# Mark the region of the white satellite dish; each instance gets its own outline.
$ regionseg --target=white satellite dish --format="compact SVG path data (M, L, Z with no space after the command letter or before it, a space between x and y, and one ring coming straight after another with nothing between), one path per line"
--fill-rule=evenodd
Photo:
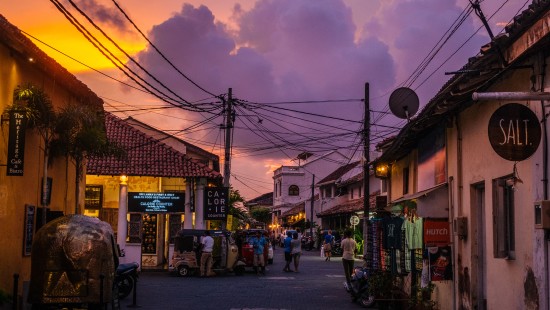
M418 110L419 106L419 99L416 93L412 89L405 87L400 87L393 91L389 99L389 103L390 109L395 116L400 118L409 120Z

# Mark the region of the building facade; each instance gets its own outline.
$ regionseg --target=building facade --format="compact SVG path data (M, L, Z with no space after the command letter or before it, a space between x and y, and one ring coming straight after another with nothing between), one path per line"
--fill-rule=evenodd
M319 190L314 184L342 165L350 161L344 155L337 151L333 151L326 154L319 156L314 155L310 153L304 153L297 156L300 161L299 165L293 166L282 166L275 170L273 178L274 182L273 203L273 223L282 225L282 214L288 211L297 204L302 202L309 201L319 194ZM313 221L319 224L317 219L313 217ZM306 213L306 217L311 215ZM309 216L306 220L311 220ZM309 206L309 202L305 203Z
M19 300L23 294L23 289L30 281L31 250L35 231L42 225L43 211L42 189L44 174L44 141L35 128L21 128L21 134L18 146L20 171L15 175L8 173L9 162L13 163L13 158L7 156L10 152L10 132L15 124L5 112L7 107L14 104L14 91L18 86L31 85L43 91L51 100L54 110L58 111L69 104L85 104L102 111L103 101L86 86L42 51L5 18L0 15L0 71L2 78L0 82L0 108L2 112L1 125L2 131L0 147L0 206L0 246L3 250L0 260L0 290L9 293L13 292L15 276L18 280L16 289ZM76 202L75 187L76 168L64 157L55 157L47 167L48 190L46 204L48 208L46 213L47 221L57 216L75 213L75 205L82 204L84 188L79 189L82 193L80 201Z
M441 309L549 309L549 242L547 226L543 225L545 204L539 201L548 201L548 158L547 93L550 88L547 80L550 42L550 4L546 1L534 1L527 10L518 15L506 28L506 33L482 48L482 53L470 59L463 72L455 75L409 124L394 138L375 162L375 167L385 166L389 168L388 209L394 217L402 217L404 224L414 219L416 223L422 223L422 245L429 281L434 287L432 297ZM418 277L408 282L426 285L419 277L422 270L404 274L400 277Z

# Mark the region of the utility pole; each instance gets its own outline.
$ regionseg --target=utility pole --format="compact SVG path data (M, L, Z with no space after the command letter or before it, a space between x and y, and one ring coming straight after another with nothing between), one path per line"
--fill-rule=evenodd
M310 221L310 236L312 239L313 241L313 219L314 201L314 192L315 176L316 175L312 174L312 180L311 195L310 212L311 216Z
M231 145L231 129L233 128L232 113L232 88L228 88L228 98L227 103L225 133L226 133L225 142L225 147L224 168L224 187L230 187L230 167Z
M230 173L231 139L231 134L233 126L232 100L232 88L228 88L228 95L226 115L226 123L225 128L226 132L225 143L224 171L224 187L229 188L230 186ZM226 220L222 220L221 223L222 230L226 228L227 224Z
M366 248L370 245L367 243L369 231L370 197L369 179L370 175L369 170L370 154L370 113L369 90L369 83L365 83L364 112L364 136L363 134L364 144L363 181L364 193L363 197L364 201L363 205L364 209L363 224L363 236L364 244L363 255L367 264L366 266L370 271L372 262L372 258L368 256L373 253Z

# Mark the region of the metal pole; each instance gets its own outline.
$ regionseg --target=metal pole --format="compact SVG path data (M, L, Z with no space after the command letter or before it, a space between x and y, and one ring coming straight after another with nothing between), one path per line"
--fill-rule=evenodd
M311 195L310 212L311 216L310 221L310 236L312 239L313 241L313 219L314 201L314 188L315 180L315 176L313 173L312 178L312 184Z
M15 273L13 276L14 281L13 286L12 298L13 300L12 308L13 310L17 310L18 308L18 298L19 274Z
M475 92L471 95L473 100L538 100L545 101L550 100L550 92Z
M224 187L230 187L230 161L231 151L230 153L231 147L231 128L233 127L232 120L232 88L229 88L228 93L228 97L226 115L226 125L225 127L226 131L225 146L224 169Z
M370 257L368 248L369 244L367 243L369 231L370 196L369 179L370 145L370 113L369 90L369 83L365 83L364 112L364 151L363 173L364 201L363 205L364 209L363 224L363 236L364 244L363 255L366 260L368 269L371 269L372 260Z
M231 139L231 130L233 126L233 122L232 117L233 117L232 108L232 88L228 88L228 96L226 116L226 131L225 146L224 169L224 187L229 188L230 186L230 173ZM227 226L226 220L222 220L221 225L222 229L225 229Z

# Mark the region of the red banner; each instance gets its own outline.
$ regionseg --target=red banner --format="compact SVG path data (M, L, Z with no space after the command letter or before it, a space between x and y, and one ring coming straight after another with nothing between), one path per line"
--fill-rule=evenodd
M441 246L450 245L450 235L451 235L449 222L445 221L434 221L424 220L424 245Z

